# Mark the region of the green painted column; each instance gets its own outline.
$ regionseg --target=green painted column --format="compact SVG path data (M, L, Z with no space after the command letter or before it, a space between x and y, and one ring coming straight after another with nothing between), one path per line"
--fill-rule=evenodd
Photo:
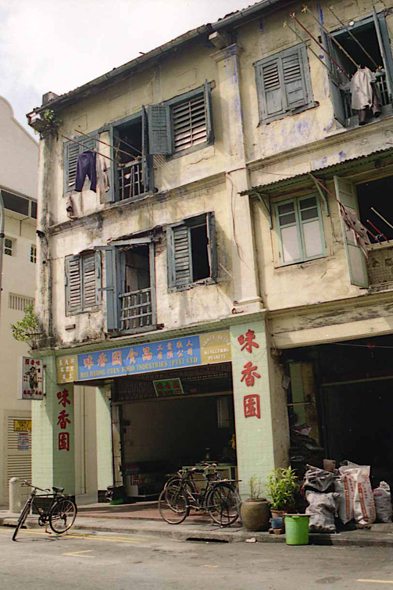
M112 443L110 398L111 386L107 385L103 387L96 388L96 421L97 443L97 489L102 491L107 489L108 486L113 485L112 450Z
M251 321L231 327L232 362L236 436L238 468L240 482L240 493L245 500L249 494L249 478L254 475L261 479L262 483L266 481L267 474L275 467L274 452L274 443L269 374L268 356L271 352L266 338L265 320Z
M54 486L64 487L66 493L75 494L74 412L74 393L72 384L57 384L55 356L41 358L44 371L46 397L41 401L32 401L32 478L35 485L46 488Z

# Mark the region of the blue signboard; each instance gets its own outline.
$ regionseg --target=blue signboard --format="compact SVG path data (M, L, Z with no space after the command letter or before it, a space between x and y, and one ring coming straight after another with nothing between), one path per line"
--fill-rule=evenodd
M108 350L88 353L78 355L78 380L81 381L150 372L202 365L200 345L200 335L187 337Z

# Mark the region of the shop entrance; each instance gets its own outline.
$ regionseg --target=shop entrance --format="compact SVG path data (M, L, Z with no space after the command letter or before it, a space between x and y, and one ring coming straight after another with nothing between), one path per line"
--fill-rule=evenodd
M156 498L163 486L166 474L184 467L197 465L201 461L210 461L218 463L223 477L236 476L236 452L232 445L234 434L234 419L231 362L217 365L147 374L117 380L116 399L120 407L121 445L123 483L128 497L134 500Z

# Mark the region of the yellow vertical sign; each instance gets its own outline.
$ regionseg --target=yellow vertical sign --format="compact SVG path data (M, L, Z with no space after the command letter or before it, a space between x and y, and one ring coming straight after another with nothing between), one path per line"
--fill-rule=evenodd
M57 370L57 383L61 384L64 383L70 383L76 381L78 377L78 359L76 354L71 356L65 356L56 358Z

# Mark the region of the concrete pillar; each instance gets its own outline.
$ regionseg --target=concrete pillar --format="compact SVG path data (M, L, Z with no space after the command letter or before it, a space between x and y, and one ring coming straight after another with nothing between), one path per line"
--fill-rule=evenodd
M113 485L112 440L111 412L110 401L111 385L96 388L96 405L97 459L97 487L98 491L102 491L106 490L108 486Z
M14 477L9 480L9 512L14 514L20 512L21 508L21 483L19 478Z
M245 140L240 84L239 54L242 48L238 45L234 44L215 53L211 57L217 62L218 78L218 85L220 100L220 114L222 121L222 131L227 164L226 175L228 209L233 220L233 233L231 237L232 247L233 297L235 310L240 306L242 312L256 312L261 311L263 307L259 292L259 284L249 196L240 197L239 192L249 189L249 177L246 165Z
M243 324L231 326L231 337L233 384L237 453L240 484L240 492L243 498L247 498L249 494L249 478L254 475L261 479L262 483L266 481L267 474L276 467L275 460L271 394L268 358L270 354L264 319L251 319Z
M46 397L41 401L32 401L32 421L33 425L32 438L32 471L34 484L44 488L55 486L64 487L66 493L75 494L74 411L74 393L72 384L57 384L55 356L49 356L41 359L44 372L44 378Z

